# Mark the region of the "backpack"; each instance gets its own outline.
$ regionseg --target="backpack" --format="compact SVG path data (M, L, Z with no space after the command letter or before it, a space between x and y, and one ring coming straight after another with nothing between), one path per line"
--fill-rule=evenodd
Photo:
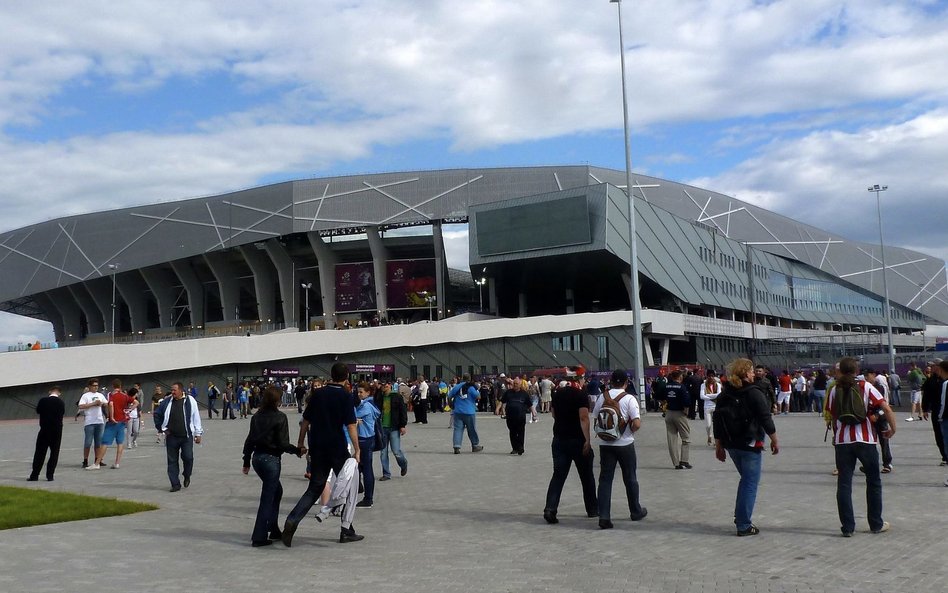
M723 390L716 400L716 407L713 413L714 426L720 426L725 434L716 436L732 446L746 443L750 433L751 416L743 398L738 396L733 390Z
M603 403L594 421L594 430L597 437L604 441L611 442L618 440L624 432L628 424L627 420L623 419L619 402L627 393L623 392L613 399L606 390L603 394Z
M836 391L834 395L833 405L835 415L842 425L851 426L861 424L867 418L867 411L863 395L864 383L865 382L861 381L857 384L853 384L847 392L842 394Z

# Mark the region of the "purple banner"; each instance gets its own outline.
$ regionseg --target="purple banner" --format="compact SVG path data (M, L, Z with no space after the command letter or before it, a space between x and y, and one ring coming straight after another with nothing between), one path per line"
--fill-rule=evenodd
M426 297L436 295L436 275L434 259L417 259L415 260L392 260L387 262L387 296L389 309L422 308L430 306Z
M336 309L340 312L363 311L376 311L376 292L373 265L370 261L363 263L341 264L335 265L336 287Z

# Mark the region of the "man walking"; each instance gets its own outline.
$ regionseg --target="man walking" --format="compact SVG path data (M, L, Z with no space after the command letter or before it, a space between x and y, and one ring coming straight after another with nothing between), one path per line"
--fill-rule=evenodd
M46 459L47 449L49 453L49 459L46 468L46 478L49 482L54 480L54 473L57 466L61 443L65 405L60 397L61 391L59 386L53 386L50 390L48 395L39 400L36 407L36 412L39 416L39 432L37 436L32 471L28 479L30 481L37 481L40 472Z
M345 475L343 469L350 457L344 432L348 433L353 449L352 456L357 464L361 456L353 397L349 390L348 365L336 362L330 369L331 380L323 387L312 391L300 424L298 446L305 455L304 438L308 438L310 461L310 479L306 490L286 519L281 540L289 548L299 524L319 498L323 491L331 470L341 480L351 485L353 481L344 481L342 476L351 475L354 464L350 464L349 471ZM356 533L352 523L355 511L355 503L344 505L339 543L362 541L363 536ZM333 497L337 499L355 500L352 492L341 492L334 488Z
M604 440L597 434L600 447L600 471L598 493L599 517L599 528L604 529L614 528L611 519L611 494L616 465L620 467L628 501L631 521L639 521L647 517L647 509L639 504L639 487L636 474L637 464L633 435L641 426L640 412L637 399L634 395L627 393L628 379L625 371L618 369L612 372L608 396L619 405L620 430L618 439L612 440ZM593 409L593 417L597 419L606 399L606 393L597 399ZM676 371L671 374L674 382L681 378L680 371ZM685 417L685 412L681 410L681 416Z
M554 421L552 442L553 472L548 489L543 514L545 520L552 525L558 523L557 512L563 488L570 470L571 464L575 466L581 482L585 509L588 517L598 517L599 511L593 467L594 456L590 440L590 420L589 399L586 393L564 381L559 388L551 392L551 410Z
M922 387L926 379L924 373L918 368L916 362L910 363L910 369L906 377L910 387L911 406L910 415L906 420L910 422L917 420L922 420Z
M182 486L179 473L179 456L183 466L183 488L189 487L193 469L193 444L200 444L203 431L198 403L194 397L186 394L182 382L174 382L172 386L171 396L164 399L158 409L156 422L161 421L159 430L165 437L168 476L171 484L171 492L179 492Z
M214 414L220 414L216 407L216 403L220 395L220 390L215 385L213 381L209 381L207 389L208 407L208 419L212 419Z
M105 452L102 446L102 438L105 424L104 411L107 407L108 403L106 399L98 390L99 384L98 379L90 379L86 391L79 400L78 409L84 412L84 457L82 465L85 470L99 470ZM93 464L87 463L91 447L93 455Z
M686 387L681 383L682 375L682 370L674 370L669 375L667 384L661 397L667 404L665 417L667 444L670 456L675 469L693 469L689 461L690 429L687 414L690 404L690 395Z
M108 398L107 419L103 434L103 450L101 458L103 462L105 453L108 447L114 443L116 447L116 457L111 469L119 469L122 456L125 446L125 438L128 421L127 410L132 400L122 389L121 379L115 378L112 383L113 389Z
M460 454L460 448L464 431L466 430L472 446L472 452L476 453L482 451L484 447L479 444L479 437L476 430L476 422L477 402L480 397L480 392L470 381L470 375L464 374L461 381L450 390L448 396L448 402L452 409L453 423L453 446L454 454Z
M943 385L940 368L943 359L937 358L932 361L927 369L928 375L922 386L922 393L921 406L923 413L923 418L927 420L930 415L933 426L936 446L941 456L940 466L948 466L948 445L945 441L942 430L941 420Z
M867 517L871 533L881 533L889 530L889 523L882 520L882 483L877 445L879 438L874 425L880 416L884 416L889 428L882 434L887 438L891 438L896 430L894 414L882 395L867 381L856 382L858 363L854 358L844 357L839 362L839 376L828 397L828 405L834 425L834 438L836 465L838 470L837 495L837 506L843 537L851 537L856 528L852 500L852 480L857 460L861 463L866 476L867 500ZM862 414L860 418L859 405L843 399L856 397L862 400Z
M383 412L380 419L383 447L380 453L382 472L382 476L379 481L387 481L391 479L391 474L389 458L389 448L394 455L401 472L400 476L406 476L408 469L408 463L400 445L400 438L406 434L407 428L407 408L403 399L389 384L385 382L379 390L376 397L376 406Z

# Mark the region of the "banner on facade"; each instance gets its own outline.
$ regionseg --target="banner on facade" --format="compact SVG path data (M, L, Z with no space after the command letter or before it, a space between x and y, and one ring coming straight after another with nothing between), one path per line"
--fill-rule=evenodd
M341 312L370 311L377 311L376 298L376 288L372 261L359 263L336 264L335 271L336 311Z
M391 260L387 262L387 296L389 309L424 308L429 306L428 297L433 297L434 306L437 306L436 289L436 272L434 259L413 259L409 260Z

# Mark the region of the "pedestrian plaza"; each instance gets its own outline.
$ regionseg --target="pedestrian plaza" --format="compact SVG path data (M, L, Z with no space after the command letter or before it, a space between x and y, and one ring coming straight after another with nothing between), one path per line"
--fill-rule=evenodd
M731 463L717 463L705 441L704 423L692 420L692 470L673 470L666 447L664 421L658 413L646 414L636 440L642 504L648 508L648 519L633 523L627 519L625 498L618 477L613 490L613 529L603 531L584 513L578 478L572 473L564 491L557 525L547 525L541 516L552 467L550 452L552 417L527 425L526 455L511 455L505 423L497 416L479 414L477 425L485 451L473 454L466 437L461 455L453 455L447 414L431 414L427 425L410 424L401 444L409 460L408 475L377 484L374 508L357 510L354 523L364 542L337 544L338 525L303 521L289 550L280 544L251 549L250 536L259 496L260 479L241 474L241 451L248 420L205 420L205 439L195 450L195 468L190 488L170 494L163 446L156 444L150 415L136 449L127 450L119 470L82 471L82 427L67 414L56 482L27 483L37 426L35 422L0 422L0 484L73 492L157 503L161 510L133 515L0 531L0 592L17 593L100 591L385 591L426 592L479 591L813 592L828 591L942 592L948 589L946 468L939 467L930 422L905 422L903 411L893 440L894 472L884 476L884 518L893 525L889 533L869 535L865 519L864 481L857 472L853 489L858 529L853 539L841 539L836 511L832 445L824 440L824 425L818 415L806 413L775 417L782 452L766 456L754 521L762 530L757 537L735 538L732 516L738 477ZM303 460L284 455L282 520L306 488ZM298 413L286 407L294 443Z

